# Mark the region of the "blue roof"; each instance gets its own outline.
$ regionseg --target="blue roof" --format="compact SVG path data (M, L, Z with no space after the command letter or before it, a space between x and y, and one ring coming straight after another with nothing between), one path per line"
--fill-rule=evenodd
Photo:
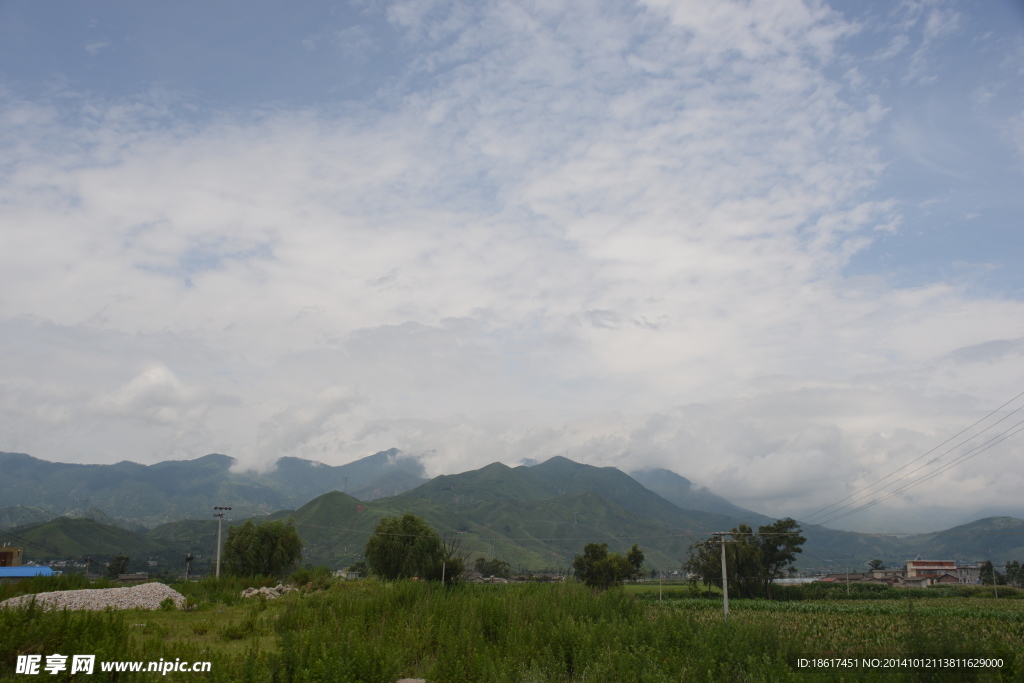
M0 578L24 578L38 576L51 576L55 574L54 570L47 566L17 566L15 567L0 567Z

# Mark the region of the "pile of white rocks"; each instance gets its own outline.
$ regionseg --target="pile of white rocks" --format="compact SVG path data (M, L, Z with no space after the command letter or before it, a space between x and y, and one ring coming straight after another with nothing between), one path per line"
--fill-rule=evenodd
M88 610L103 610L109 607L120 609L141 609L152 610L161 608L161 602L169 598L173 601L176 608L181 609L187 601L183 595L166 585L158 582L151 582L128 587L103 589L87 589L49 592L15 597L0 603L0 607L15 607L26 605L34 599L39 606L55 609Z
M274 587L248 588L241 592L241 598L250 598L262 596L268 599L274 599L286 593L299 590L293 586L285 586L280 584Z

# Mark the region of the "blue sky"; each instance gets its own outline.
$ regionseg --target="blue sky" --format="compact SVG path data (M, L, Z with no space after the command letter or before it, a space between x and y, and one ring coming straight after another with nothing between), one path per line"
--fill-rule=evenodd
M817 3L797 0L596 2L454 2L407 0L347 3L0 3L0 448L66 462L145 462L223 452L261 468L285 454L339 464L393 446L425 456L434 474L557 454L627 469L662 465L766 514L805 515L906 463L1023 390L1024 300L1024 9L1016 2ZM933 528L983 510L1015 510L1024 471L1013 440L903 495L844 521L852 528Z

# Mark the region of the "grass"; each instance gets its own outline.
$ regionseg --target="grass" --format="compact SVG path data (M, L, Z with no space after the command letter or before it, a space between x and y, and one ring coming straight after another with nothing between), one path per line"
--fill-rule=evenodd
M0 610L0 679L12 677L16 654L96 653L99 659L212 661L212 672L201 676L204 681L394 681L402 677L422 677L434 683L453 681L541 682L626 681L795 681L838 680L834 672L795 670L793 660L801 655L964 653L1004 658L1005 666L998 671L859 670L843 673L843 680L1024 680L1024 600L965 597L854 600L834 599L783 602L732 600L730 621L722 621L721 600L693 597L688 587L676 585L659 602L656 584L596 593L578 584L464 585L446 588L422 582L379 583L374 581L322 583L327 589L291 594L271 601L243 600L238 595L251 581L224 580L177 587L190 596L195 608L189 611L43 612L34 609ZM153 680L153 674L122 674L118 680ZM196 680L197 674L169 674L164 680ZM106 680L98 671L91 679Z

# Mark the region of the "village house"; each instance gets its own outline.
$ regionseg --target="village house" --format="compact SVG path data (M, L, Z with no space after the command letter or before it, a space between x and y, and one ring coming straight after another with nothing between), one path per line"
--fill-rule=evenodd
M848 584L881 584L899 587L927 587L935 585L979 584L981 570L984 563L979 562L972 564L958 564L952 560L923 560L917 559L908 561L902 569L882 569L863 572L839 572L829 574L819 581L825 583Z

